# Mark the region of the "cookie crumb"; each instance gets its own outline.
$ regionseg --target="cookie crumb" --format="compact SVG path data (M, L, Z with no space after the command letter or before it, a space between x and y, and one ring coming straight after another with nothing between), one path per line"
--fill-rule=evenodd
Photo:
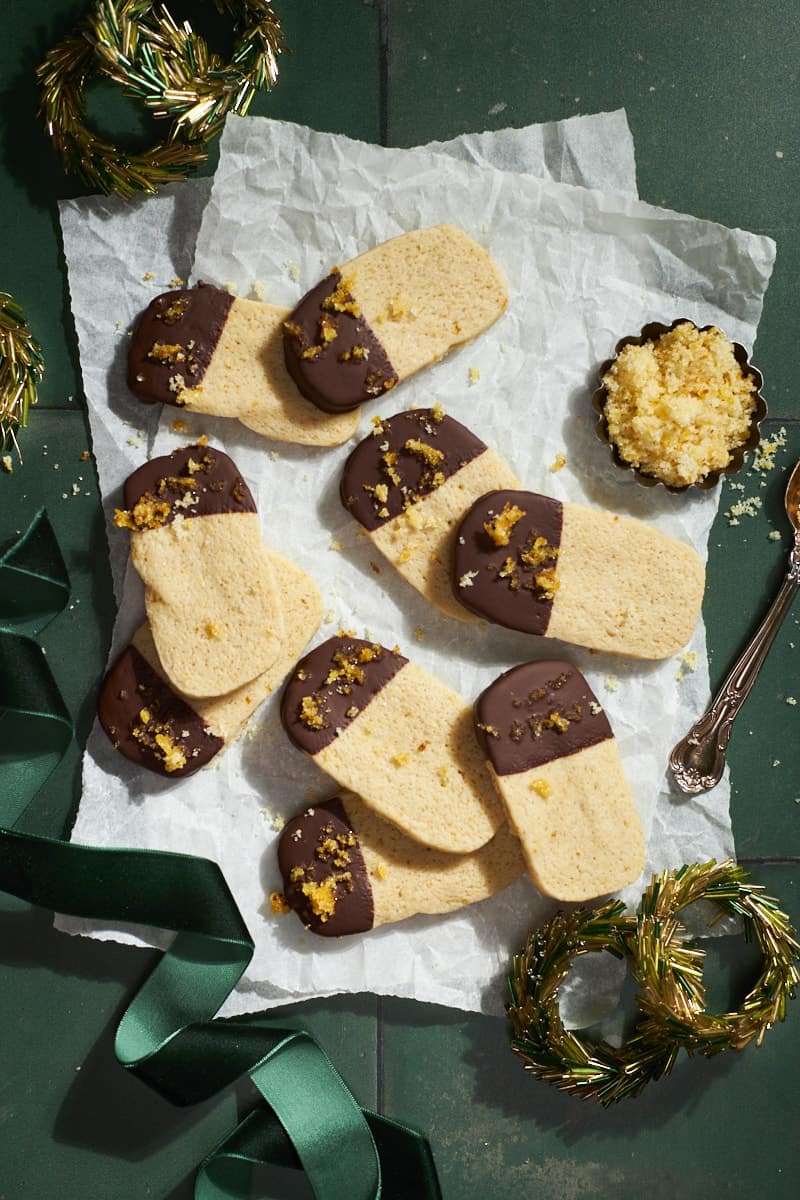
M275 891L270 894L269 899L270 908L273 914L278 915L283 915L287 914L291 911L291 907L288 902L285 896L282 892Z
M0 460L3 471L9 474L13 473L13 462L10 454L4 454Z
M386 879L387 875L387 868L385 864L381 863L377 865L372 873L374 877L380 880Z
M755 449L751 466L752 470L762 474L771 471L775 465L775 456L778 450L785 448L787 436L785 427L781 427L773 437L761 441Z
M604 683L607 691L612 692L618 691L619 687L619 680L617 676L613 674L607 674L604 680Z
M475 384L481 379L481 370L476 366L471 366L468 371L468 382L470 386Z
M566 464L567 460L563 453L558 452L553 462L549 468L549 472L554 473L560 471Z
M539 795L542 799L547 799L551 796L553 791L552 787L547 780L541 778L533 781L530 786L530 789Z

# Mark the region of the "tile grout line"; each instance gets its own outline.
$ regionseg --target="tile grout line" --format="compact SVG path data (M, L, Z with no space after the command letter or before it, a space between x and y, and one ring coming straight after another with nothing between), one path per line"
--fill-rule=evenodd
M384 1112L384 1031L383 1008L383 998L379 993L376 997L376 1111L381 1116Z
M379 40L379 137L382 145L388 145L389 122L388 113L389 39L389 6L390 0L379 0L378 6Z
M800 856L794 855L782 855L778 856L750 856L737 858L737 862L742 865L800 865Z

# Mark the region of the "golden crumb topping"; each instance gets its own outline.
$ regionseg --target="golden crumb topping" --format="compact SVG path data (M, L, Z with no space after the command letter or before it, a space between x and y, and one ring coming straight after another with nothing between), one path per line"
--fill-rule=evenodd
M190 301L188 297L178 297L170 303L170 305L157 314L158 319L167 324L173 324L182 318L187 311L190 305Z
M560 585L560 582L553 567L549 567L536 573L534 580L535 589L541 598L547 600L553 600Z
M520 552L520 560L527 566L535 569L558 555L558 548L549 544L545 538L534 531L532 531L525 546Z
M302 698L300 707L299 718L309 729L316 730L321 730L327 728L327 723L322 712L319 700L317 696L307 696Z
M337 884L349 882L352 877L350 872L345 872L338 875L332 875L319 882L309 880L302 884L301 891L308 900L312 912L324 923L335 913L337 901Z
M186 362L187 355L184 347L180 344L172 344L156 341L148 352L147 357L154 361L170 365L175 365Z
M340 279L334 291L323 301L321 306L324 310L342 313L347 313L355 317L361 316L361 310L351 293L353 282L352 277Z
M173 740L169 733L163 732L155 734L155 743L161 753L165 770L171 773L186 766L187 760L184 749Z
M338 357L338 361L344 362L351 361L367 361L369 357L369 351L368 347L362 344L356 344L351 348L341 353Z
M418 439L412 439L407 440L404 444L404 449L423 461L426 465L433 466L438 466L444 461L445 455L442 451Z
M484 523L484 529L496 546L507 546L510 540L511 531L516 523L526 515L524 511L517 506L506 502L501 513Z
M337 339L337 329L334 320L324 315L319 322L319 333L323 344L327 344Z
M115 509L113 521L115 526L119 528L126 528L136 531L157 528L166 524L170 516L171 508L168 502L158 500L151 492L145 492L130 510Z
M746 442L755 405L756 385L737 361L732 344L719 328L698 329L687 320L649 343L625 346L603 379L607 394L605 413L610 438L622 458L636 468L675 487L699 482L713 471L726 467L734 449Z

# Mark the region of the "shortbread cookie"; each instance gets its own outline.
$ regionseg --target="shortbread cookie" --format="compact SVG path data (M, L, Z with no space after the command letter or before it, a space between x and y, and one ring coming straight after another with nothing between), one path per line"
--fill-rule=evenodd
M445 414L440 405L429 409L417 409L375 422L372 433L355 448L345 464L340 489L343 504L368 532L372 541L407 581L445 614L464 621L476 619L454 598L451 577L455 529L474 501L490 490L520 486L512 470L466 427Z
M345 792L291 819L283 829L277 850L285 900L313 932L327 937L354 934L416 915L448 913L491 896L518 878L526 870L518 840L505 824L487 844L473 854L461 856L435 850L409 838L370 809L357 795Z
M454 590L460 601L480 616L510 628L641 659L659 659L679 651L691 638L700 612L705 578L703 562L692 548L641 522L597 509L562 502L531 492L506 490L488 494L473 505L457 532L454 559Z
M282 697L281 716L289 738L342 786L361 795L373 809L412 838L440 850L455 853L474 852L493 837L503 822L502 808L491 785L472 724L471 713L462 698L394 650L349 636L338 636L318 646L296 665Z
M268 551L261 541L260 525L253 498L232 460L216 448L197 444L150 461L127 478L124 490L126 509L115 513L115 523L131 530L131 560L145 583L145 601L148 619L160 659L171 685L189 696L218 696L242 685L272 666L279 654L284 631L282 614Z
M384 392L487 329L505 310L508 298L503 275L487 253L464 232L452 226L444 225L407 233L379 245L339 268L308 292L286 322L285 348L287 368L302 394L326 412L344 412Z
M147 403L164 403L215 416L236 417L254 431L275 440L308 445L338 445L350 438L358 426L359 413L324 415L301 395L288 373L284 360L283 327L290 310L260 302L235 298L225 290L202 283L195 288L172 291L156 297L141 316L130 345L128 361L128 384L137 397Z
M267 671L243 686L223 696L189 700L169 685L148 625L142 625L105 679L97 707L100 723L118 751L132 762L169 777L180 777L192 774L239 737L253 712L281 684L296 659L320 625L322 610L320 593L311 579L298 566L270 551L275 577L284 607L285 635L279 658Z
M644 840L640 820L623 770L616 741L607 718L581 673L566 661L538 661L518 666L500 676L478 699L475 710L476 722L499 793L503 798L512 828L517 832L532 880L542 892L563 901L581 901L614 892L637 879L644 867Z

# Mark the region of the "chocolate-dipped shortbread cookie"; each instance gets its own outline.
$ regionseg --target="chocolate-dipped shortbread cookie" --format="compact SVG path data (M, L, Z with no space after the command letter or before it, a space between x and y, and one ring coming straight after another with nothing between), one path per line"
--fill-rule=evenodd
M313 932L327 937L354 934L416 915L448 913L495 894L519 877L526 869L519 843L506 824L477 852L463 856L432 849L409 838L370 809L359 797L347 791L304 812L285 825L277 847L285 900Z
M503 674L480 695L475 706L476 723L497 788L505 803L509 821L519 837L531 879L542 892L563 901L581 901L614 892L638 878L644 866L644 841L641 825L609 721L581 673L568 662L548 660L523 664Z
M269 553L261 541L260 524L253 497L232 460L216 448L197 443L148 462L129 477L124 487L125 509L115 512L115 524L131 530L131 560L145 583L145 602L148 619L161 662L171 684L187 696L218 696L244 684L271 666L280 653L284 624Z
M194 705L171 687L163 672L156 669L133 643L123 651L105 678L98 700L98 717L101 725L117 751L132 762L157 773L176 778L190 775L205 765L225 747L224 739L212 730Z
M341 267L335 267L329 276L309 291L285 323L286 364L301 393L326 412L344 412L393 388L396 384L484 331L503 313L508 300L504 278L488 254L464 232L452 226L444 225L403 234L379 245Z
M133 762L160 774L178 778L193 773L239 737L256 708L280 686L295 660L319 627L322 613L320 593L311 579L296 565L271 551L270 558L283 607L285 632L279 656L269 669L239 688L219 697L191 698L182 695L169 684L148 625L141 626L104 680L97 707L100 723L118 751Z
M276 440L307 445L337 445L349 439L357 428L359 413L324 415L299 393L287 370L284 358L283 332L290 310L261 302L235 298L225 290L201 282L197 287L168 292L156 297L141 316L130 344L128 359L128 384L137 397L147 403L166 403L209 415L234 417L258 433Z
M493 837L503 822L502 808L489 779L472 724L472 715L462 698L394 650L349 636L338 636L315 648L297 664L283 693L280 717L291 740L342 786L359 794L373 809L415 840L446 852L467 853L477 850Z
M373 432L354 448L345 465L340 486L342 503L368 532L371 540L407 581L445 614L461 620L476 619L453 595L451 568L456 527L474 501L490 490L519 486L512 470L466 427L444 413L440 405L429 409L415 409L374 423Z
M694 549L639 521L525 491L506 490L487 494L474 504L457 530L453 563L453 588L461 603L489 621L528 633L558 638L571 643L641 659L665 658L681 649L689 641L699 616L705 579L704 565Z

